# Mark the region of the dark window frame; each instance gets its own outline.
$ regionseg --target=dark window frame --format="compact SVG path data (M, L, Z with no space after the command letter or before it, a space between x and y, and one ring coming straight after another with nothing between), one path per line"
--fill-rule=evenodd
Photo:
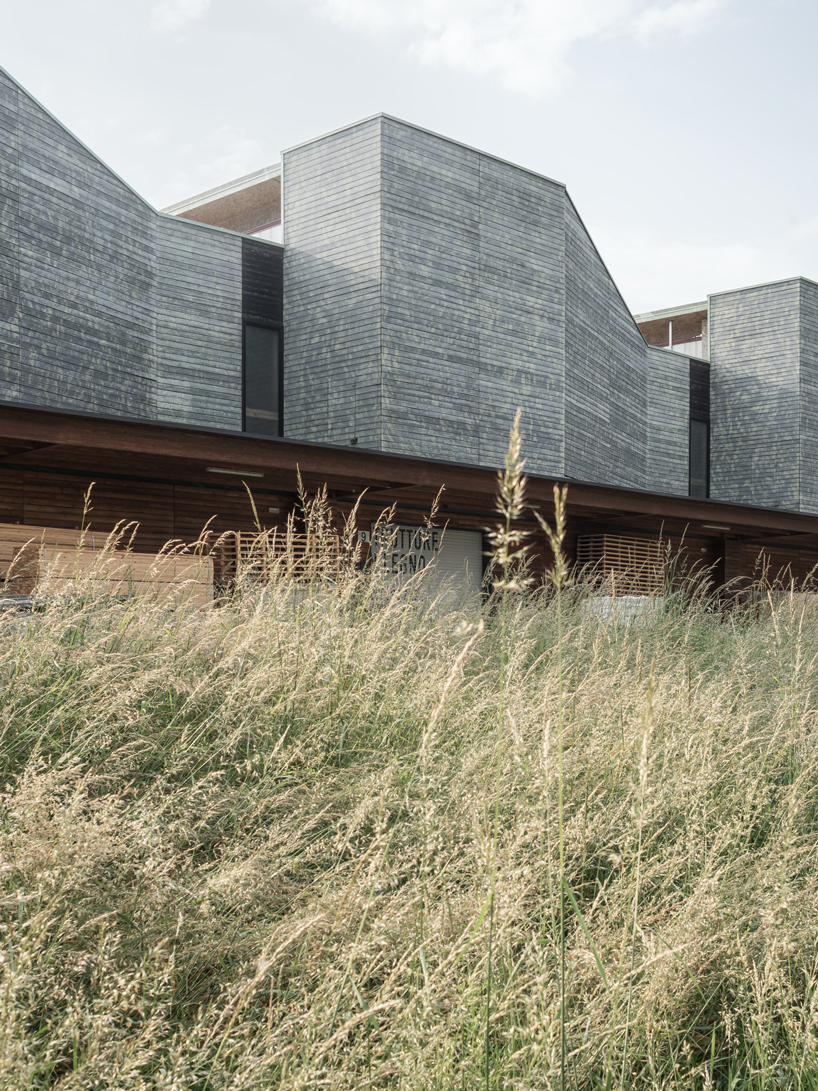
M283 436L285 415L284 398L284 380L285 358L283 302L283 247L278 244L245 236L242 240L242 339L241 362L241 413L242 431L247 433L247 327L258 327L277 331L279 342L278 375L278 437Z
M689 455L688 478L688 495L696 498L710 498L710 422L696 417L690 417L689 422ZM695 424L703 425L706 429L706 438L705 471L704 477L705 483L704 497L699 496L693 492L693 433Z
M691 358L689 370L688 456L688 495L693 497L693 441L694 423L706 426L705 486L704 497L697 498L710 498L711 443L710 406L710 362Z
M276 323L254 318L250 319L245 318L242 324L242 379L241 388L242 410L242 432L252 435L259 435L248 431L247 424L247 362L246 353L247 337L246 332L248 327L252 327L272 330L278 332L278 427L277 434L279 438L283 437L284 415L284 334L283 325Z

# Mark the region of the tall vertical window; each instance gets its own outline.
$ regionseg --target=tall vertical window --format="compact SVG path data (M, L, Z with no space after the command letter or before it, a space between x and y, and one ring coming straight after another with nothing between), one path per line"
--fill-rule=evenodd
M690 395L689 400L689 495L698 498L709 498L710 404L710 364L703 360L691 360L689 370Z
M690 419L689 465L689 495L698 498L707 498L709 494L709 422L701 420Z
M280 432L280 334L278 330L246 324L244 331L244 430L250 433L278 436Z

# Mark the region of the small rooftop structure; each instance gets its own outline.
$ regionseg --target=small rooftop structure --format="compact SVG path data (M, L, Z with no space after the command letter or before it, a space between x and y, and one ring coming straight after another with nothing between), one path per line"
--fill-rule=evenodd
M708 326L708 301L699 302L637 314L634 317L648 344L704 358L709 357L707 332Z
M167 214L243 233L280 241L281 209L281 164L277 163L228 182L160 210Z

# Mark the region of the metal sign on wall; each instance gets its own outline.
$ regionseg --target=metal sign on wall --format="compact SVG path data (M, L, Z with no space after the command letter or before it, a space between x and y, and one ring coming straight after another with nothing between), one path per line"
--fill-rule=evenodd
M433 528L401 525L373 524L372 537L372 557L379 565L383 565L390 574L401 577L411 576L428 567L439 553L443 531L439 528Z
M373 562L384 567L387 573L398 578L409 578L429 568L433 569L436 579L451 578L461 585L479 590L483 566L482 534L478 531L471 531L421 526L373 524L372 531L371 554Z

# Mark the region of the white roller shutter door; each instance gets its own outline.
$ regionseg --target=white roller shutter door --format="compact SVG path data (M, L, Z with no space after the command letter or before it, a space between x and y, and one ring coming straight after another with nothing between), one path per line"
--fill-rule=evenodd
M457 590L480 592L483 568L483 538L481 532L448 528L431 528L402 525L382 526L376 531L373 523L372 534L372 560L377 565L383 565L388 573L400 579L408 577L422 569L430 569L428 580L435 585L443 583Z

